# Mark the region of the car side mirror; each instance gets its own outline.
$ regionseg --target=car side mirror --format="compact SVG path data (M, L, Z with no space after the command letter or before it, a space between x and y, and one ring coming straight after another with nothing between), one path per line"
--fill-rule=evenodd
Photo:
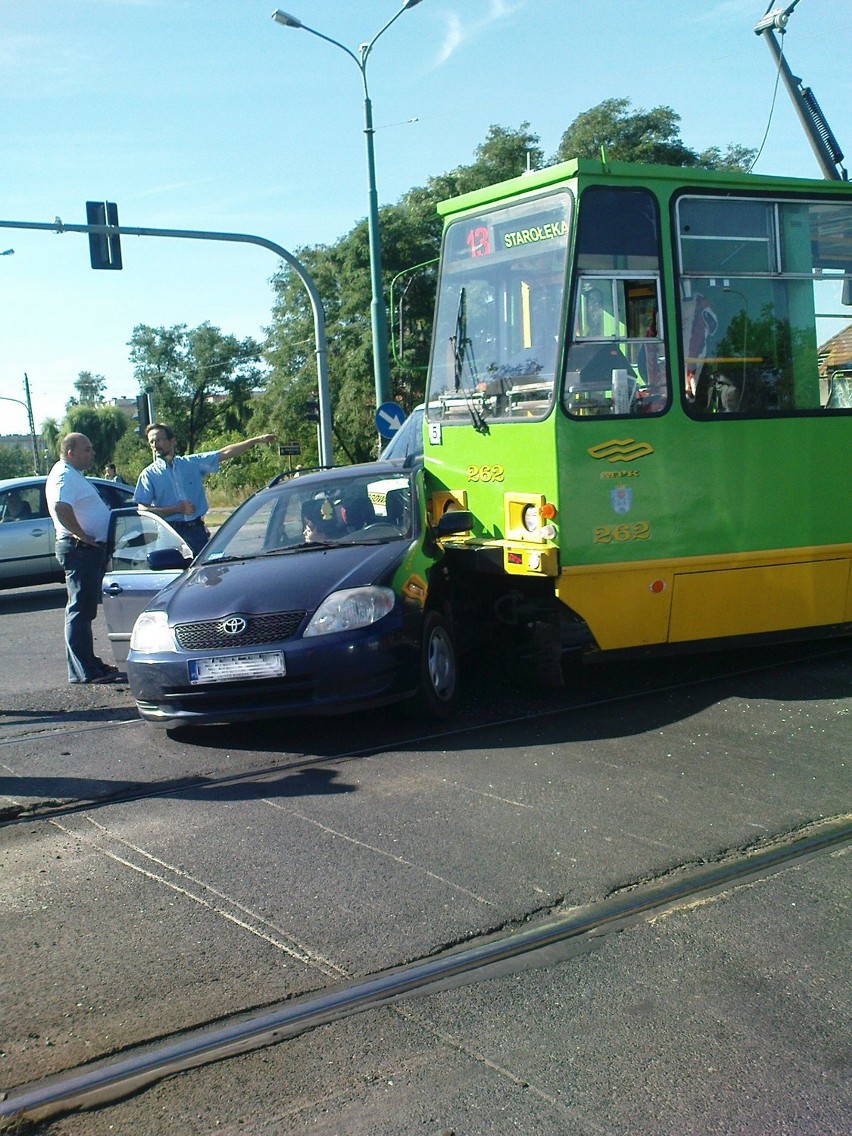
M147 561L149 568L155 571L176 570L185 570L192 562L191 558L185 558L177 548L165 548L151 551L147 556Z
M474 525L473 513L465 510L452 509L444 513L434 527L434 533L439 538L470 531Z

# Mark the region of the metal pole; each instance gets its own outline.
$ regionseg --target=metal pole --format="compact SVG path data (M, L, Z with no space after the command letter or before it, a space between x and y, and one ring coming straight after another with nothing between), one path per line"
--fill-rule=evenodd
M382 281L380 223L376 181L372 108L367 85L366 67L369 56L376 42L404 12L419 4L422 0L406 0L399 9L376 34L371 41L360 45L358 56L342 43L303 23L300 19L279 9L274 12L272 18L282 26L304 30L342 50L353 59L360 72L363 86L369 199L368 204L368 227L371 279L371 330L372 334L375 396L377 408L390 397L391 392L388 341L387 313L383 302Z
M819 121L815 115L811 103L805 98L800 78L793 74L782 52L777 39L771 30L766 29L762 33L772 55L816 159L825 179L830 180L844 180L841 163L843 157L826 123Z
M361 45L361 69L364 87L364 110L369 197L368 228L371 278L371 321L374 361L374 383L377 408L390 398L390 381L388 351L387 319L383 301L380 226L374 152L374 133L371 101L367 90L365 45Z
M28 415L28 422L30 433L33 456L34 473L39 474L40 472L33 416L30 402L17 399L6 396L0 396L0 401L11 401L26 408ZM29 389L27 384L25 387L28 399L29 401ZM26 374L25 376L25 385L26 383Z
M57 232L102 233L108 236L126 235L248 243L267 248L286 261L297 274L308 292L313 311L318 381L318 397L320 412L320 464L329 466L333 464L331 407L327 360L327 341L323 306L314 282L304 266L288 251L274 242L255 235L215 232L102 225L83 225L65 224L58 218L51 223L0 221L0 228L31 229Z
M33 454L34 472L37 474L41 472L37 447L36 436L29 383L27 374L25 372L24 377L24 385L29 426L30 430Z

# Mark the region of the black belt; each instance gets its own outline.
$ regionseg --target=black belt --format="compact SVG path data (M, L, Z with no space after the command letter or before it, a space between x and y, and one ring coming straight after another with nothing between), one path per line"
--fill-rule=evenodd
M174 521L170 523L175 527L182 528L204 527L205 522L203 518L198 518L184 522L180 522Z
M71 543L72 547L81 548L94 548L103 549L105 542L101 541L94 542L84 541L72 535L67 536L58 537L56 542L65 541Z

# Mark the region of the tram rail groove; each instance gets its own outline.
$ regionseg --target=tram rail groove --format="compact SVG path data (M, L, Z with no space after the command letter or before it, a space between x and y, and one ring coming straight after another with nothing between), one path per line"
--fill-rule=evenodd
M768 877L792 863L837 850L852 842L852 814L827 819L728 854L710 864L674 870L658 880L625 886L599 902L576 908L561 916L486 936L475 943L462 944L426 959L342 983L254 1011L245 1011L218 1022L151 1043L0 1093L0 1119L10 1123L41 1120L102 1105L123 1098L165 1078L279 1042L361 1012L387 1006L407 998L422 997L454 985L486 980L499 968L502 974L514 965L532 969L554 963L554 947L576 954L599 938L651 920L717 894Z
M0 806L0 829L12 825L50 819L114 805L167 796L189 790L220 787L291 771L299 771L332 762L345 762L394 750L401 746L439 740L525 722L532 719L539 721L632 701L639 697L647 698L705 686L717 681L761 673L808 660L848 653L851 645L844 639L840 646L834 645L828 648L821 642L817 651L803 653L795 658L773 659L756 666L752 665L683 681L662 684L638 691L630 690L618 694L543 710L539 707L526 713L455 725L433 732L392 738L373 746L327 753L322 755L214 776L191 777L143 784L135 789L87 799L36 801L28 804ZM125 719L99 724L86 724L80 731L122 728L145 723ZM33 734L0 740L0 746L32 739Z

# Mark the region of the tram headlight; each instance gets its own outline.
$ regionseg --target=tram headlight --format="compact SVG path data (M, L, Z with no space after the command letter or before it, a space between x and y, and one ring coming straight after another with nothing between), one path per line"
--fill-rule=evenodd
M532 534L537 532L540 526L540 518L538 508L532 504L528 504L523 508L522 515L522 522L526 531Z

